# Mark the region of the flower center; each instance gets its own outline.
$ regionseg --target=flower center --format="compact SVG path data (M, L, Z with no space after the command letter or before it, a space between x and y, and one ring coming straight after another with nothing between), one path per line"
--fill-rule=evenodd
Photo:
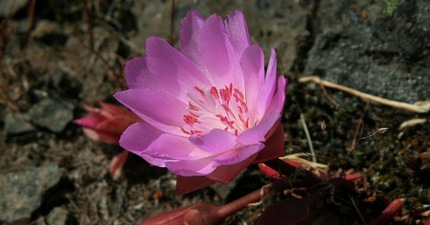
M186 134L191 135L193 134L202 135L213 129L222 129L232 133L237 136L241 133L249 128L253 122L250 116L249 109L245 100L244 94L230 83L230 84L219 90L214 86L204 89L196 86L192 92L186 92L190 100L187 109L189 113L182 116L186 124L180 129Z

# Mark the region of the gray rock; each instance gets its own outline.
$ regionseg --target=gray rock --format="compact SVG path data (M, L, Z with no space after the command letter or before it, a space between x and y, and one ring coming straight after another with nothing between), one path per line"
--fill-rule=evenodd
M5 125L4 126L4 132L6 136L13 135L17 135L27 133L35 130L34 126L30 123L28 122L28 118L26 118L26 115L19 115L16 113L10 113L5 116L4 121Z
M303 74L317 74L330 81L382 97L411 103L417 101L429 99L430 95L430 81L429 77L430 71L430 7L425 0L403 2L391 16L386 13L384 3L380 1L371 2L363 0L349 1L325 0L320 3L315 27L316 39L309 53L305 69Z
M28 114L30 118L31 122L37 125L48 129L54 132L58 133L62 132L68 123L70 123L73 118L73 114L74 106L71 104L62 100L56 99L52 99L48 98L42 100L30 108Z
M16 172L9 172L4 174L0 174L0 197L0 220L11 221L26 217L30 217L31 213L40 205L43 191L56 184L60 178L60 173L56 164L49 164L39 167L28 167Z
M0 1L0 17L5 17L9 14L9 10L11 10L11 15L14 15L18 10L22 9L26 6L27 2L27 0L3 0L5 1Z
M65 225L67 221L68 213L69 212L65 209L60 207L55 207L49 214L47 217L47 224L50 225Z

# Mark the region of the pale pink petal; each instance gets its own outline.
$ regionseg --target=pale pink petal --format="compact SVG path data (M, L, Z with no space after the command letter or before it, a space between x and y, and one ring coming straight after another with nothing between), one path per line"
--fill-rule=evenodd
M156 79L154 77L149 70L147 66L146 57L135 57L125 63L125 69L124 73L128 88L133 89L145 88L152 87L158 87L162 86L158 84Z
M244 14L239 10L235 10L235 11L229 14L225 22L225 23L227 34L236 52L239 54L238 57L243 53L243 51L251 45L251 42L249 34L247 25Z
M276 88L276 71L277 67L276 58L276 53L274 49L272 49L270 58L266 74L265 81L265 82L260 88L257 100L259 107L257 107L258 115L256 116L258 120L261 120L264 116L266 111L270 104L271 99L273 98L274 92Z
M119 142L120 146L129 151L135 154L140 156L146 160L150 163L157 166L164 167L164 161L162 160L156 159L144 154L144 150L156 139L164 133L147 123L138 122L129 126L122 134Z
M235 140L237 138L231 133L223 130L217 129L213 129L208 133L200 137L196 135L193 135L189 137L189 141L201 150L213 153L217 153L224 152L235 147L237 144Z
M203 176L207 175L215 170L215 169L220 165L213 161L214 160L210 157L206 158L204 158L196 160L189 160L173 161L165 162L165 166L172 172L178 175L183 176Z
M215 157L213 160L221 165L231 165L239 163L245 160L256 153L263 149L265 145L261 143L256 143L258 144L243 146L239 148L233 149L232 149Z
M201 59L206 67L207 71L212 78L214 83L217 88L223 88L231 83L240 90L244 90L243 85L244 85L243 74L239 62L240 58L238 58L231 43L228 38L226 32L224 25L220 16L216 15L213 15L208 18L201 31L200 38Z
M209 157L213 154L200 150L196 146L189 142L187 138L165 133L160 136L149 145L142 154L146 154L151 155L151 157L162 159L171 160L175 160L179 161L184 160L196 160Z
M200 15L200 13L195 10L190 10L187 14L185 18L181 21L181 25L179 35L179 45L180 51L196 64L197 67L201 69L204 66L201 64L200 47L200 42L199 44L200 36L200 32L202 27L206 20Z
M210 86L210 83L203 73L198 70L194 64L186 57L162 39L157 37L149 37L146 42L147 56L146 61L149 69L156 79L158 83L162 85L165 90L180 99L182 99L188 103L188 98L186 95L186 91L194 87Z
M177 181L176 189L176 193L179 194L183 194L192 192L211 185L215 183L215 181L203 176L197 176L191 177L177 176L176 182Z
M245 86L245 95L247 102L249 108L253 111L257 108L256 104L259 88L263 85L264 81L264 55L262 49L257 45L253 45L244 50L241 60L241 65L244 75L244 79L246 79Z
M178 128L186 123L183 120L183 115L189 114L185 104L173 96L161 89L128 89L128 90L116 93L114 96L117 100L126 106L142 119L163 131L181 135L185 134Z
M267 68L266 77L265 76L266 80L267 81L271 79L277 75L276 73L277 69L277 57L276 52L274 48L271 49L271 54Z
M212 180L226 184L233 180L237 175L241 172L256 158L256 154L239 163L234 165L229 165L219 166L215 171L210 174L206 176Z
M286 95L285 90L287 83L287 81L284 76L282 76L282 75L278 77L277 82L277 87L275 91L275 93L268 108L266 113L276 112L280 113L284 110L283 109L285 103Z
M89 138L94 141L102 141L100 136L99 133L92 129L88 128L85 128L84 126L83 130L84 134Z
M263 142L267 139L265 137L269 131L279 119L280 117L279 113L271 113L257 125L239 135L236 140L239 143L243 145L250 145L255 144L259 142Z
M257 163L264 162L268 160L283 156L285 154L284 149L284 132L282 123L279 122L276 129L272 135L264 142L265 146L265 148L259 152L257 157L254 161L253 163Z

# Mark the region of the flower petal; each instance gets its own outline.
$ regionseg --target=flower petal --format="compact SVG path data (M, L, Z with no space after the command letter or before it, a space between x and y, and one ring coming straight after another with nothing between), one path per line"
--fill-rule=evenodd
M153 158L146 154L144 154L144 150L155 140L164 133L147 123L137 122L137 123L130 125L122 134L119 142L120 146L129 151L143 158L150 163L157 166L164 167L164 161L157 159Z
M269 64L267 68L266 76L264 84L260 87L260 89L258 93L257 101L259 105L259 107L257 107L257 118L255 119L259 120L263 119L271 102L272 102L273 94L275 93L276 85L276 53L274 49L272 49L272 53L270 56Z
M165 162L166 167L172 172L178 175L183 176L204 176L211 173L212 172L220 165L213 161L212 157L207 157L209 158L203 158L196 160L189 160L171 161Z
M263 142L267 139L265 137L273 126L274 126L275 122L279 120L280 116L280 114L275 112L270 114L257 125L239 135L236 140L239 143L243 145L250 145L255 144L259 142Z
M202 72L196 68L196 66L186 57L161 38L155 37L149 37L146 42L147 54L147 64L149 69L159 84L162 84L163 89L187 103L188 99L186 95L186 91L194 87L209 86L210 84L208 80Z
M256 45L252 45L245 50L240 61L244 76L244 79L246 79L245 86L245 95L247 103L251 111L253 111L257 108L256 104L258 93L260 88L264 82L264 54L260 46Z
M235 10L235 11L229 14L225 22L225 23L227 34L232 44L235 49L235 52L239 53L238 58L242 55L243 51L251 45L251 42L249 34L247 25L244 14L239 10Z
M227 36L225 28L220 16L216 15L211 15L208 19L205 24L204 24L200 34L201 56L202 63L206 66L207 71L212 78L215 85L218 89L223 88L231 83L240 90L244 90L243 83L244 85L243 75L240 67L239 60L230 41Z
M173 96L161 89L148 89L130 89L121 92L117 92L114 96L116 99L126 106L145 121L165 132L172 133L179 135L185 135L179 128L186 123L183 120L182 115L188 114L185 104Z
M277 79L277 87L275 91L275 93L268 108L266 113L275 112L281 113L283 110L284 105L286 97L285 89L287 84L287 81L285 77L281 75Z
M240 163L256 153L263 149L265 145L261 143L257 143L259 144L250 145L241 147L240 148L232 149L214 158L214 161L222 165L232 165Z
M224 152L235 147L237 144L235 140L236 138L232 133L219 129L213 129L208 133L200 137L196 135L193 135L189 137L190 142L200 149L207 152L216 153Z
M230 182L232 180L241 172L256 158L256 154L243 161L240 163L232 165L228 165L220 166L213 172L210 174L205 177L207 177L212 180L226 184Z
M267 110L270 104L273 97L276 86L276 71L277 67L276 58L276 53L274 49L272 49L270 58L267 70L265 79L265 83L263 84L259 90L259 93L257 99L258 104L259 102L259 107L257 107L258 114L256 119L260 120L264 117Z
M73 122L78 125L84 127L90 128L92 129L96 129L96 127L99 121L97 120L96 119L96 118L89 116L90 117L85 117L78 119L74 120Z
M265 142L265 148L259 152L257 158L255 159L253 163L260 163L274 158L283 156L285 154L284 149L284 132L282 123L279 122L275 131Z
M124 71L127 84L128 88L135 89L151 87L159 87L159 86L156 80L149 70L147 65L146 58L147 57L134 57L134 58L126 62L125 67L125 71Z
M200 15L200 13L195 10L190 10L185 17L181 22L181 25L179 33L179 47L181 52L185 55L192 61L195 63L198 68L202 68L200 52L200 32L206 20Z
M165 133L161 135L155 140L145 149L144 154L148 154L155 158L179 161L184 160L188 161L189 160L198 160L203 158L210 157L212 154L201 150L188 141L187 137L182 137L175 135Z

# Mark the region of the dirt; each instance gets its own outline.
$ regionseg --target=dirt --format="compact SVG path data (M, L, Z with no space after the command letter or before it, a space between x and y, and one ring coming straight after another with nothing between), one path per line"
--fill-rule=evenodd
M111 95L126 88L122 73L125 61L134 56L144 54L144 39L151 35L158 35L176 44L180 20L190 8L197 8L206 16L215 12L225 15L236 8L243 9L250 25L250 32L254 42L261 42L266 54L271 46L275 46L280 56L279 71L290 79L283 122L286 133L286 154L302 152L309 153L309 144L299 115L304 115L318 162L329 165L332 177L341 169L363 173L366 179L356 184L361 191L356 196L359 208L369 221L376 217L390 201L400 198L407 199L403 209L389 224L422 224L430 202L430 135L429 120L400 130L400 125L407 120L419 118L428 119L428 113L419 114L364 101L359 98L337 90L323 89L318 85L298 82L304 71L318 72L318 66L306 65L309 59L316 60L315 54L324 54L325 49L314 48L318 44L317 23L308 22L320 18L318 11L323 4L318 1L295 1L271 4L266 1L253 1L249 4L232 1L224 3L209 3L202 1L177 2L172 15L172 1L109 1L105 0L68 2L45 0L36 0L33 8L30 1L1 16L0 33L0 129L0 171L1 175L19 174L23 171L35 171L47 165L55 165L53 175L43 177L52 181L41 184L30 177L18 176L26 181L11 184L17 185L4 193L18 193L15 200L2 201L2 209L12 214L0 218L0 224L136 224L149 216L201 201L220 205L238 198L271 182L253 164L229 185L216 185L185 195L175 195L175 176L161 168L153 167L137 156L130 156L125 164L125 180L113 181L108 171L111 158L123 150L118 146L93 142L84 135L80 127L74 124L72 120L85 116L84 105L97 106L100 101L118 104ZM285 197L279 194L258 205L250 206L227 220L224 224L252 224L269 204ZM33 207L23 213L15 215L19 209L18 202L28 199L23 190L25 185L41 185ZM418 60L408 55L409 68L422 68L423 54ZM339 64L333 62L322 75L334 71ZM291 10L290 24L284 13L283 8ZM419 100L427 100L420 93L412 95ZM333 105L327 94L340 106ZM266 16L252 17L257 12ZM399 67L383 67L397 71ZM327 55L336 54L338 47ZM321 38L330 39L330 33ZM375 61L375 65L388 63ZM345 212L338 212L341 219ZM411 82L417 86L421 82Z

